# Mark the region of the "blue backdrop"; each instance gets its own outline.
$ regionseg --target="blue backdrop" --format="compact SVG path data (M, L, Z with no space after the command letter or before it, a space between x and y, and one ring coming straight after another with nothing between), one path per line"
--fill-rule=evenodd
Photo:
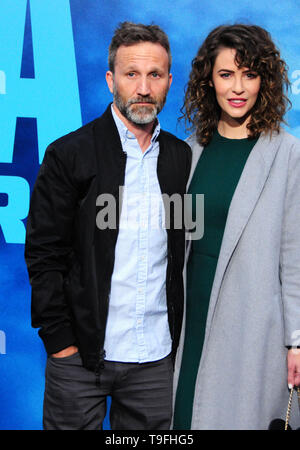
M294 108L288 113L289 131L300 138L300 3L295 0L280 2L241 0L222 1L217 0L98 0L1 0L0 7L0 245L0 405L0 429L41 429L45 360L45 351L36 330L31 328L30 309L30 288L24 258L25 229L31 191L47 145L56 138L99 116L112 99L105 82L108 47L115 27L124 20L146 23L155 22L168 33L173 55L173 82L166 105L160 116L162 126L182 138L187 137L183 127L177 124L191 62L201 42L212 28L224 23L244 22L257 24L269 30L288 64L292 85L290 96ZM107 420L104 428L110 427Z

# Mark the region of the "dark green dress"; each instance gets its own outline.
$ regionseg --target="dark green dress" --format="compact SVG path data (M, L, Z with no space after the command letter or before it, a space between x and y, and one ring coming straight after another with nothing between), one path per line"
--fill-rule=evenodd
M204 338L207 314L210 296L229 207L236 187L247 159L257 139L228 139L223 137L216 131L209 145L205 147L200 157L191 182L189 190L190 194L204 194L204 235L202 239L192 241L191 251L188 262L187 271L186 329L182 361L176 397L174 416L174 429L190 429L192 415L194 391ZM195 200L193 195L193 220L196 220L195 209Z

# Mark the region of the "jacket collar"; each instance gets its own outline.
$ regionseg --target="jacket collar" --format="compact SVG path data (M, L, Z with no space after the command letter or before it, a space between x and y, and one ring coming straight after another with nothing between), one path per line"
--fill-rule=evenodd
M96 147L99 148L105 146L109 150L114 150L117 154L121 155L123 154L121 142L119 133L111 112L111 104L109 104L107 108L103 114L98 118L94 122L94 130Z

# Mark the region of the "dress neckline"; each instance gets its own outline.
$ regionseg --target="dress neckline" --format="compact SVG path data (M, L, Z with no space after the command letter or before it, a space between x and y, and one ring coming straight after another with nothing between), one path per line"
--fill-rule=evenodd
M236 139L234 138L229 138L222 136L219 132L217 128L214 133L214 138L220 141L225 142L244 142L252 140L252 139L248 138L250 137Z

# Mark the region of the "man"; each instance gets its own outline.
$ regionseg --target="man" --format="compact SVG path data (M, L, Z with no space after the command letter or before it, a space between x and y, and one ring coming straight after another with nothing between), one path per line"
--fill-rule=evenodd
M47 149L32 196L28 222L25 255L32 287L32 325L38 328L48 354L44 403L44 429L100 429L105 415L107 394L112 397L110 416L112 429L169 429L171 417L173 363L181 329L183 304L182 272L184 255L184 230L174 226L174 217L170 217L169 229L149 224L155 211L159 223L164 211L162 195L184 194L190 169L191 151L184 142L161 130L156 116L163 107L172 79L170 72L171 56L167 35L156 25L148 26L124 22L116 31L109 48L109 69L106 80L114 100L101 117L51 144ZM121 210L121 215L113 221L105 199L115 199L116 211ZM153 209L152 194L160 199ZM109 220L105 223L104 214L106 210Z

